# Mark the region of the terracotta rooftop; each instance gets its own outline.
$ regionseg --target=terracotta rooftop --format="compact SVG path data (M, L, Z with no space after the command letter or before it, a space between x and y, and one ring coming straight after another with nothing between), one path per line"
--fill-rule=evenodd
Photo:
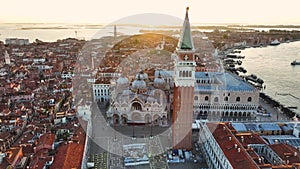
M98 79L97 79L95 83L96 84L110 84L111 77L102 77Z
M244 169L247 165L247 168L256 169L254 168L259 168L251 157L239 141L234 135L226 124L227 123L207 123L208 128L209 128L220 147L229 161L233 168L238 169Z
M254 133L238 133L234 135L236 136L236 137L243 146L245 148L247 148L248 144L266 144L266 143L258 134Z
M78 127L78 129L76 129L76 132L72 140L76 140L76 142L66 143L58 147L57 152L54 158L54 161L50 168L51 169L71 169L69 168L76 169L80 169L81 167L82 159L84 151L85 143L85 139L86 135L85 132L82 127Z
M13 164L14 161L17 156L20 152L21 151L22 153L22 147L14 147L10 148L7 152L7 155L6 160L7 160L9 164Z
M57 149L56 151L56 155L54 157L54 161L52 165L51 164L50 169L62 169L66 159L66 155L68 154L66 154L68 151L68 145L60 145Z
M298 150L292 146L288 144L282 143L281 144L277 144L269 145L269 146L280 158L286 162L288 161L287 165L288 164L300 163L300 154L299 150Z
M14 146L18 146L22 144L26 144L32 141L33 144L33 139L35 135L33 133L35 132L28 130L27 131L22 134L24 135L19 136L21 137L17 139L13 145Z
M35 152L32 158L31 162L29 166L30 169L42 169L47 161L50 161L48 157L49 157L48 154L48 150L46 149L42 149L36 153Z
M52 146L52 143L53 145L55 139L55 135L50 133L46 133L44 134L39 138L38 145L47 145Z
M34 149L32 144L23 144L22 147L22 149L24 156L28 156L32 154L34 154Z
M11 138L12 136L13 135L9 132L8 131L4 132L1 132L0 134L0 138L4 140L7 140Z

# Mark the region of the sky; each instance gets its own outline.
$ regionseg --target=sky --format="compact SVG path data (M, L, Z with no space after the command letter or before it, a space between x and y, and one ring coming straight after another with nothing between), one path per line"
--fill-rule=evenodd
M295 24L300 25L300 12L299 8L300 4L300 0L286 0L282 1L276 0L191 0L187 1L181 0L0 0L0 23L13 23L17 22L24 23L30 23L34 22L43 23L89 23L100 24L98 23L108 24L127 16L145 13L156 13L167 14L173 16L178 17L183 19L186 7L190 6L190 19L191 23L228 23L251 24Z

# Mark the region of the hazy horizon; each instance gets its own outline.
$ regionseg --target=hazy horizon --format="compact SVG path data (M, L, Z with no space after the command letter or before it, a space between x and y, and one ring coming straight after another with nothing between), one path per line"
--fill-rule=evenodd
M54 24L65 25L84 26L99 26L118 25L122 26L127 25L141 25L148 26L145 24L137 24L125 23L121 24L107 23L97 23L73 22L3 22L1 23L0 21L0 24L21 24L26 25L43 24L47 25ZM191 21L191 26L231 26L235 25L242 26L299 26L300 28L300 23L292 24L264 24L246 23L192 23ZM174 25L170 25L167 24L163 25L155 25L158 26L175 26L182 27L182 24Z
M229 0L225 1L213 0L200 1L198 0L182 1L176 2L169 0L162 1L158 0L146 1L131 0L123 1L112 0L108 1L98 0L80 0L76 1L66 0L62 1L56 0L46 0L42 1L36 0L29 0L25 1L11 0L9 1L2 0L0 11L0 23L69 23L104 24L111 23L121 18L128 16L145 13L156 13L169 15L183 19L186 6L190 6L190 20L192 24L225 24L229 23L234 24L257 25L300 25L300 15L298 12L299 1L295 0L288 0L281 2L267 0L263 1L257 0L246 1L242 2L237 0Z

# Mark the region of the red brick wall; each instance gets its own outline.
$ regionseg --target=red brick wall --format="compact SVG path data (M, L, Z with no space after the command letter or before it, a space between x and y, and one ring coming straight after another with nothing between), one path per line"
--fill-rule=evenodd
M194 92L194 87L175 87L174 90L174 100L173 105L174 109L172 117L173 124L172 127L172 140L173 148L178 149L185 149L189 150L192 149L192 128L193 114Z

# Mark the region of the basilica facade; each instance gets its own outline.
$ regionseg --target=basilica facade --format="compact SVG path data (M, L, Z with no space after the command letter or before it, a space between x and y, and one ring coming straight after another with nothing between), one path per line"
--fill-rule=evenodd
M123 124L150 124L164 126L168 125L168 114L170 111L168 106L169 102L168 98L166 94L166 84L164 80L161 75L157 76L152 82L148 77L147 73L140 71L135 77L131 83L127 77L122 76L118 78L115 84L112 88L111 99L111 106L108 112L108 117L112 118L114 123Z

